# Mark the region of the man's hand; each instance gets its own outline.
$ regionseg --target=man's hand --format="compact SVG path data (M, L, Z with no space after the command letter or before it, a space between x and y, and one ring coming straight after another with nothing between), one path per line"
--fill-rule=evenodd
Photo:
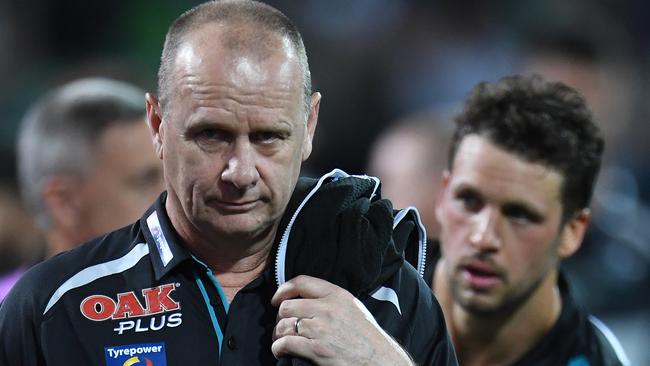
M272 299L272 304L279 307L278 316L273 338L272 351L276 358L288 355L302 357L320 365L413 365L410 357L376 322L364 305L347 291L327 281L307 276L298 276L280 286Z

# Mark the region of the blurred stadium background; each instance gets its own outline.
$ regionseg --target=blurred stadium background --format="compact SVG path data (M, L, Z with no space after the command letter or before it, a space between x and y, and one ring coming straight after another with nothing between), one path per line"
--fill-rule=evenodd
M556 0L450 1L362 0L268 0L270 4L285 12L303 32L312 70L314 89L324 94L314 152L305 172L316 175L336 167L355 173L364 171L372 142L385 129L405 115L427 112L448 116L459 108L459 102L476 82L496 79L506 74L535 71L572 84L586 95L608 140L606 158L594 202L595 220L580 254L566 262L566 268L583 303L614 330L635 365L650 365L650 208L650 151L648 122L650 114L650 2L643 0ZM157 67L166 29L175 16L201 1L179 0L98 1L94 0L0 0L0 171L3 182L14 180L14 144L16 129L28 105L49 88L79 76L102 75L130 81L155 91Z

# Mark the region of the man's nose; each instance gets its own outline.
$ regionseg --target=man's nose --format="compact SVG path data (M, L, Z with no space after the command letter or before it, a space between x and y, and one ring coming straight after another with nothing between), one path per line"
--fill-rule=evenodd
M501 244L501 240L499 237L497 230L499 217L498 218L499 213L495 210L485 206L478 214L474 216L472 232L469 239L472 244L482 250L487 250L487 251L500 249Z
M256 165L256 154L254 148L247 139L239 139L234 142L225 167L221 175L222 181L231 184L240 190L245 190L255 186L260 178Z

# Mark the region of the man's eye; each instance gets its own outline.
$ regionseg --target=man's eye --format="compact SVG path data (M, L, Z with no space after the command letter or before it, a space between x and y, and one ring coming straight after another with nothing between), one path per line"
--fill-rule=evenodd
M205 147L209 147L222 144L223 143L231 143L235 137L230 133L221 129L215 128L206 128L198 131L193 135L195 141L200 145Z
M227 135L225 132L218 129L211 128L207 128L198 132L195 136L197 138L201 139L205 139L216 140L214 139L222 140L227 139Z
M462 192L457 195L457 199L461 201L463 205L466 210L472 212L476 212L480 211L483 205L483 202L479 196L471 192Z
M264 143L272 143L284 139L284 136L282 134L275 132L256 132L251 135L251 139L253 142Z
M205 128L196 131L191 134L193 140L200 148L205 149L213 150L223 146L230 143L234 140L234 136L230 133L224 130L216 128Z
M541 217L537 215L532 213L524 208L520 207L506 207L503 211L504 216L508 217L512 221L520 224L537 223L541 221Z

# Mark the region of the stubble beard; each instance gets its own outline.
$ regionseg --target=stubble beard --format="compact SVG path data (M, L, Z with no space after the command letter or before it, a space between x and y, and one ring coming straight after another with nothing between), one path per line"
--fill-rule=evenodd
M471 289L461 288L460 279L452 274L448 280L454 302L462 308L468 313L481 318L508 318L527 302L544 281L545 275L538 279L522 291L514 294L512 290L508 291L509 287L509 280L506 274L503 278L503 284L506 292L501 291L496 293L485 292L480 294ZM490 299L488 303L484 301L473 301L480 296ZM471 292L470 298L462 292Z

